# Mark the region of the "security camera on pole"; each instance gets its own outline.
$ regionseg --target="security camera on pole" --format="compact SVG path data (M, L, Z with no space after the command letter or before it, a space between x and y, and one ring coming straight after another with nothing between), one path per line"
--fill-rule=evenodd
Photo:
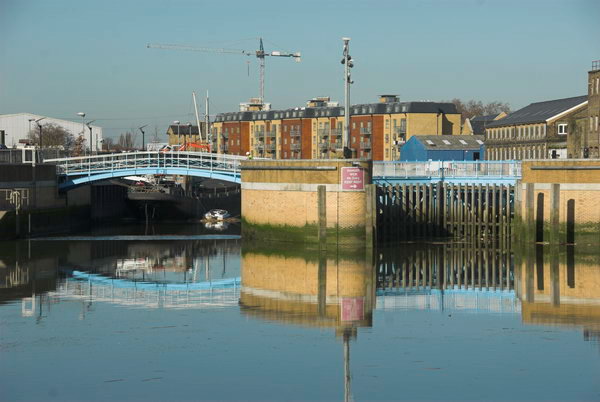
M352 158L352 151L350 147L350 85L354 83L351 78L351 74L350 69L354 67L354 62L349 53L349 45L350 37L343 37L342 39L344 43L342 64L344 64L345 101L345 114L344 112L345 129L343 139L343 152L344 158Z

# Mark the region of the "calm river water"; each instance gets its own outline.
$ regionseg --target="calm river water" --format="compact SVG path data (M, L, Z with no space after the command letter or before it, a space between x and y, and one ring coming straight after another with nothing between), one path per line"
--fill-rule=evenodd
M0 243L0 400L397 400L600 400L600 264L598 251L579 247L549 249L543 246L519 251L465 243L407 243L375 250L328 249L326 253L293 245L243 243L235 226L220 232L189 225L112 227L79 235Z

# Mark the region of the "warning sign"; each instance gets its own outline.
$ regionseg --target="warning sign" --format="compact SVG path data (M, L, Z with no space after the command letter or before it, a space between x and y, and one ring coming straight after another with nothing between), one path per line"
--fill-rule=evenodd
M364 319L364 297L357 297L353 298L341 298L341 321L345 322L352 321L358 321Z
M364 172L362 168L356 167L341 167L342 183L342 190L364 190Z

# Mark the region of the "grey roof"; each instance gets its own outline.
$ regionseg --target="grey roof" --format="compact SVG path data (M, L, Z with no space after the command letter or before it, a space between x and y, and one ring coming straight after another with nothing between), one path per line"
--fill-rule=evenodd
M587 95L574 97L533 103L508 115L504 118L493 122L487 125L486 128L490 128L517 125L522 124L539 123L544 122L548 119L587 101Z
M184 135L197 135L199 134L197 125L192 125L191 127L186 124L180 124L179 126L177 125L170 125L170 127L171 131L175 134Z
M473 130L473 134L478 135L483 135L487 126L500 114L493 114L481 116L476 116L469 119L469 121Z
M479 150L483 144L484 136L480 135L414 135L410 140L421 142L427 150Z
M305 107L280 110L241 112L228 112L218 114L215 121L236 121L259 120L284 119L319 117L323 117L328 116L332 117L343 116L345 108L337 106L328 107ZM456 107L453 103L439 102L418 101L416 102L401 102L358 104L351 106L351 115L383 114L400 113L431 113L454 114L458 113Z

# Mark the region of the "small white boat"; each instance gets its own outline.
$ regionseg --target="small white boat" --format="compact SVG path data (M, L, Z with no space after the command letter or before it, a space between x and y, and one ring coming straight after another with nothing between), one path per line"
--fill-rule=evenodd
M222 221L230 216L229 212L225 210L221 209L213 209L209 211L204 215L205 219L209 221Z

